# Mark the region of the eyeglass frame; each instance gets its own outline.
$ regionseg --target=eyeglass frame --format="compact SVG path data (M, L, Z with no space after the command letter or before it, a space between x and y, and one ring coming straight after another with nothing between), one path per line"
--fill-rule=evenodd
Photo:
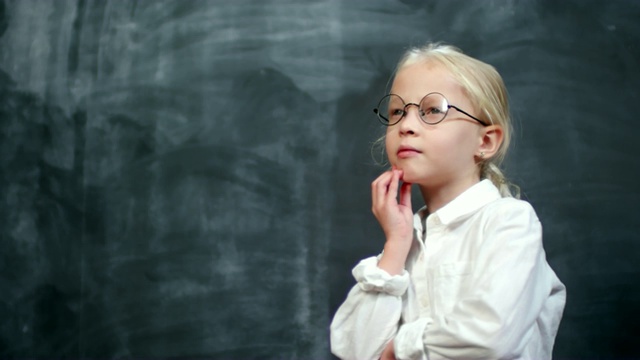
M378 107L374 108L373 111L377 116L378 120L385 126L392 126L398 124L408 113L406 110L407 107L412 105L418 107L418 110L420 110L420 104L424 99L430 95L436 94L442 96L447 103L447 110L443 116L442 119L437 122L433 123L429 123L424 120L421 114L419 114L420 119L426 124L431 125L436 125L442 122L446 117L448 115L449 109L453 108L458 111L468 116L474 120L478 122L485 127L490 125L481 120L456 106L449 103L448 99L441 93L437 92L431 92L422 97L418 104L414 103L405 103L404 99L396 94L390 93L382 97L378 103L379 107L383 99L392 95L396 96L402 101L404 105L403 110L403 115L399 118L397 122L392 123L380 112ZM382 119L386 120L385 124Z

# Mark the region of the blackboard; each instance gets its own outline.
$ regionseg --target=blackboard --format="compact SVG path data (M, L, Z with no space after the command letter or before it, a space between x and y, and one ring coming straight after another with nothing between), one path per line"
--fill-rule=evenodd
M636 137L640 76L640 2L634 1L334 1L149 1L0 1L0 357L193 357L216 358L330 358L327 326L353 282L349 270L359 259L380 252L384 237L370 212L369 184L382 170L371 154L371 143L382 133L370 109L385 91L394 66L403 49L430 41L445 41L497 67L509 88L516 132L505 170L534 206L544 226L544 241L549 261L568 288L568 301L554 351L556 358L638 358L636 319L640 318L639 213L640 147Z

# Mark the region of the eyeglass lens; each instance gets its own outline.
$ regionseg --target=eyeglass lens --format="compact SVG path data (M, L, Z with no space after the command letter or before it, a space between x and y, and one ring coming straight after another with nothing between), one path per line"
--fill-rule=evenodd
M419 105L412 103L406 104L400 96L394 94L390 94L381 99L378 108L378 116L381 122L386 125L393 125L399 122L407 114L410 106L418 106L418 113L420 117L425 123L432 124L436 124L443 120L448 110L448 103L446 99L443 95L436 93L430 93L421 100Z

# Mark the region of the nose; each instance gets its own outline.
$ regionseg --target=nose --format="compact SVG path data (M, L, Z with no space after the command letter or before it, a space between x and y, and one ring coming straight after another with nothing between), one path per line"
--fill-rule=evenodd
M419 114L420 108L418 104L410 103L405 105L405 114L398 125L401 134L415 134L415 132L420 125L421 121L422 121Z

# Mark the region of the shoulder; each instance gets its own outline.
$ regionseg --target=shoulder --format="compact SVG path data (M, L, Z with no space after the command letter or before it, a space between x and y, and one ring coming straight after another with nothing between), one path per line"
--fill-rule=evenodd
M541 226L540 221L534 209L530 203L526 201L509 197L504 197L496 200L488 204L480 210L480 215L486 229L502 229L509 228L514 229L519 228L526 231L533 231L537 232L541 231Z
M509 197L504 197L488 203L481 211L485 216L492 218L498 216L522 216L531 217L537 219L537 215L532 205L527 201Z

